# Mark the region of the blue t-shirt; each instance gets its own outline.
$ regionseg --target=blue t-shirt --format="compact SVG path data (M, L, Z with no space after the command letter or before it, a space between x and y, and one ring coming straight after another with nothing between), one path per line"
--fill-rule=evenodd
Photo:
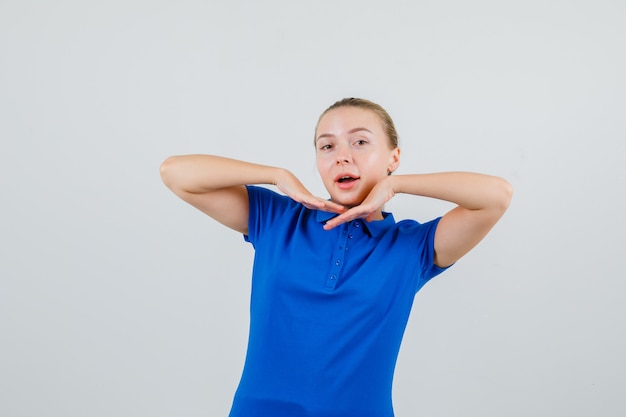
M249 342L243 373L229 417L393 417L392 382L396 360L415 294L427 281L444 270L434 265L434 235L439 218L422 225L412 220L395 221L391 213L384 213L384 220L369 222L355 220L326 232L322 225L335 214L309 209L285 196L264 188L248 186L250 210L247 240L255 247L252 283Z

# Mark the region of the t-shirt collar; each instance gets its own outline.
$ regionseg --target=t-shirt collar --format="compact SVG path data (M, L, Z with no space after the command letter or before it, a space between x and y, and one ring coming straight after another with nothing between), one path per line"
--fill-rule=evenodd
M363 219L359 219L364 226L365 230L372 236L374 237L378 236L382 234L393 225L395 224L395 220L392 213L386 212L382 212L383 216L383 220L377 220L370 222L368 222ZM338 214L335 213L317 210L316 220L321 223L325 223L332 218L336 217Z

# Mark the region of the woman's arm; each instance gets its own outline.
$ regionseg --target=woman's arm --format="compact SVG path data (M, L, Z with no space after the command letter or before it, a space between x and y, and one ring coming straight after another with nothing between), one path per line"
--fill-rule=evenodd
M435 235L435 264L442 267L451 265L475 247L486 235L507 210L512 196L512 186L502 178L481 174L462 172L448 172L450 173L427 174L414 177L410 176L404 177L398 176L393 187L398 192L421 195L451 202L459 205L443 216L437 227Z
M434 198L451 202L459 205L443 216L437 228L435 236L435 264L443 267L451 265L477 245L502 216L508 207L512 196L512 186L505 180L499 177L467 172L448 172L442 173L389 176L377 184L360 206L355 207L327 223L326 228L328 229L358 217L370 218L387 201L397 193L403 193Z
M180 198L226 226L247 235L249 206L246 184L273 184L293 199L311 208L338 212L343 211L342 207L311 195L295 176L287 170L280 168L257 164L211 155L187 155L170 157L161 164L161 176L164 183Z

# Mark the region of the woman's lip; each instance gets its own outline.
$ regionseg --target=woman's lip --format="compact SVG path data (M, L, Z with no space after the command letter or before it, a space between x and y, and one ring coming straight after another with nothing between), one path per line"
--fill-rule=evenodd
M335 183L338 188L344 190L348 190L354 187L359 180L358 178L351 179L353 180L342 182L336 181L336 183Z
M345 178L359 179L358 175L348 172L343 172L335 177L334 179L337 183L340 179Z

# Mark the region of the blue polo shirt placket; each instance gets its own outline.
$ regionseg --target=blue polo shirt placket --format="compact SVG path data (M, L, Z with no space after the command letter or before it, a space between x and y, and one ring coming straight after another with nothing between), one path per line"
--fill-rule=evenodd
M331 291L335 289L339 280L342 278L341 274L348 255L350 247L360 238L362 237L363 231L360 220L355 220L351 222L341 225L341 233L340 233L334 259L332 260L329 272L327 275L325 286L327 290Z

